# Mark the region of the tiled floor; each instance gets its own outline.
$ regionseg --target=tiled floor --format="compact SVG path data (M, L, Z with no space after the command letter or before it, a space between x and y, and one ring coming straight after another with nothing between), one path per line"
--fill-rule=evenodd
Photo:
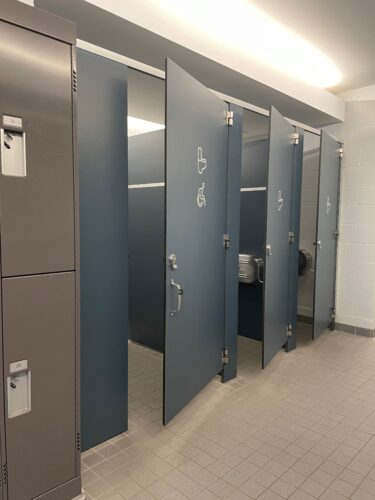
M299 334L299 349L289 353L280 352L265 371L260 368L260 345L244 339L239 339L239 373L237 379L223 386L218 379L211 383L164 429L161 424L162 370L162 356L135 345L130 345L130 431L82 455L83 481L88 499L177 499L194 498L206 500L226 498L233 500L251 499L268 500L284 499L305 500L317 498L329 500L375 500L375 340L336 332L323 334L318 341L309 342L307 329L303 328Z

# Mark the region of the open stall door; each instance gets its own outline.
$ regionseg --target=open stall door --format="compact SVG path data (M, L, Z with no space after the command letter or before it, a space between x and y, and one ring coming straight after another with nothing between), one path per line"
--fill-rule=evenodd
M225 269L225 253L224 236L226 225L227 170L228 138L227 116L228 106L210 91L171 61L167 59L166 70L166 286L164 384L164 424L168 423L202 388L222 370L222 351L224 344Z
M290 230L292 203L293 167L294 148L293 137L295 129L275 108L271 107L270 121L267 199L266 205L267 213L264 288L264 315L263 338L263 353L262 362L263 368L268 364L279 350L286 344L288 336L288 286L289 282L290 250L289 234Z
M335 289L338 215L338 208L340 177L340 152L341 144L322 130L321 137L317 217L316 248L315 282L314 293L313 336L315 340L333 322L335 313Z
M124 65L82 50L77 50L78 87L77 98L77 141L80 184L81 315L81 419L82 449L85 450L127 430L127 403L128 371L127 367L128 331L128 270L127 201L128 190L127 161L127 69Z

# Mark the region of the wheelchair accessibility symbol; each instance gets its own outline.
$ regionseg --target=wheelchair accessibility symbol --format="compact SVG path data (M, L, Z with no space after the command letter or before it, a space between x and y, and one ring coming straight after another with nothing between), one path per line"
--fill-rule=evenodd
M283 207L284 203L284 200L282 190L279 190L278 193L278 211L281 211Z
M198 147L197 150L197 166L198 172L199 174L203 174L204 171L207 167L207 159L205 158L203 158L203 151L202 147Z
M201 208L204 206L206 206L206 198L204 193L205 187L205 183L202 183L202 185L199 189L198 187L197 200L197 205L200 209Z

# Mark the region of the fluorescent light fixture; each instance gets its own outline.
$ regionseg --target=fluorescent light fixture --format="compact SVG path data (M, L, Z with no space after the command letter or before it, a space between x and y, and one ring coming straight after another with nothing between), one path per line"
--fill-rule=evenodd
M149 0L149 4L157 11L164 10L164 16L170 23L174 23L180 26L182 30L188 28L192 36L215 43L218 51L230 48L246 57L251 65L252 58L287 75L315 86L325 88L333 86L341 80L342 76L338 68L329 57L301 36L286 27L264 12L245 0Z
M164 129L166 127L162 124L149 121L134 117L128 115L128 137L134 136L151 132Z

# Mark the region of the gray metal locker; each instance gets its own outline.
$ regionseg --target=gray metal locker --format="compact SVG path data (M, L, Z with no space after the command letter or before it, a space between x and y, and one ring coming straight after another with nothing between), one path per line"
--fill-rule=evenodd
M2 374L4 391L1 400L0 436L3 471L3 497L12 500L28 500L35 497L50 500L67 500L81 493L79 446L79 347L78 288L77 187L74 157L75 46L76 32L74 24L12 0L3 0L0 15L0 62L2 70L0 77L0 214L1 264Z

